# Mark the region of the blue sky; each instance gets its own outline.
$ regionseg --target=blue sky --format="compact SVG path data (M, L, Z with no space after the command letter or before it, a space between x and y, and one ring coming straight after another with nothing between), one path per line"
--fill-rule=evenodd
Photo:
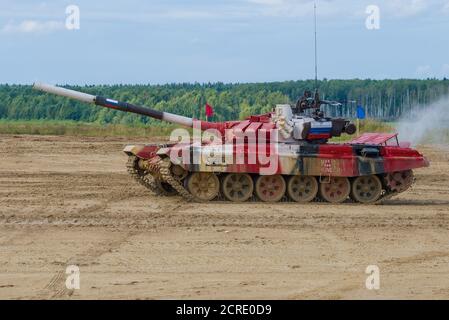
M35 0L0 0L0 83L29 83L40 81L62 84L166 83L179 82L262 82L307 79L313 78L313 1L305 0L183 0L118 1L94 0ZM449 0L317 0L318 12L319 62L319 77L331 79L374 78L406 78L449 77ZM66 7L73 4L80 8L80 30L65 29ZM377 5L380 9L380 30L368 30L365 26L367 5Z

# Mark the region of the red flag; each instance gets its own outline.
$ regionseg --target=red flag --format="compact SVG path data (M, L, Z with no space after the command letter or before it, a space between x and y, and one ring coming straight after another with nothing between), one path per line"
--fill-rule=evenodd
M207 118L209 118L213 116L214 115L214 111L212 106L211 106L207 103L206 102L205 109L205 113Z

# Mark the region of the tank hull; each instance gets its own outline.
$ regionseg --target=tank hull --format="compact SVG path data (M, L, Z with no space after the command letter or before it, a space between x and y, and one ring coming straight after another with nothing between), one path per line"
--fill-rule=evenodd
M279 165L273 174L292 175L301 175L351 177L417 169L429 166L429 162L424 156L414 149L397 147L383 147L371 146L379 151L379 156L361 156L360 151L364 149L357 145L346 144L340 145L318 145L307 147L295 147L289 146L289 152L284 152L277 155ZM175 163L190 172L245 173L259 174L262 168L267 167L260 163L248 164L249 153L245 154L245 163L237 164L237 159L234 147L231 158L223 152L221 164L202 161L198 164L183 163L179 157L180 163ZM137 146L127 146L124 152L130 155L132 154L142 159L149 160L157 156L162 158L170 156L170 146L150 145L141 145ZM185 150L194 157L208 159L203 147L188 146ZM214 160L218 157L214 155Z
M265 160L269 157L270 161L261 161L259 156L261 152L256 145L195 145L191 144L181 145L149 145L127 146L124 151L130 156L134 156L143 160L141 164L142 168L146 173L163 180L167 179L161 172L161 162L167 167L176 167L183 175L173 177L178 183L178 188L184 188L187 193L191 193L188 186L189 177L200 174L217 176L219 184L223 184L224 178L228 175L250 175L255 188L258 179L263 176L281 177L280 188L285 184L285 189L282 199L286 201L294 198L292 191L288 192L288 187L292 185L293 177L305 177L310 180L307 184L314 185L316 180L319 188L323 188L337 180L343 183L336 192L342 194L342 198L335 202L343 202L349 199L360 200L356 193L369 194L362 188L375 188L374 193L379 194L366 203L378 203L408 189L413 181L412 170L429 166L428 160L416 150L408 147L380 145L367 143L323 144L313 144L307 143L297 144L279 143L275 151L266 148L262 151ZM219 191L210 199L221 199L225 187L220 185ZM317 191L313 200L323 200L326 191ZM359 177L373 177L371 182L363 186ZM189 195L187 200L202 200L193 195ZM252 195L248 199L264 198ZM211 185L215 188L215 184L211 181ZM343 196L349 191L349 195Z

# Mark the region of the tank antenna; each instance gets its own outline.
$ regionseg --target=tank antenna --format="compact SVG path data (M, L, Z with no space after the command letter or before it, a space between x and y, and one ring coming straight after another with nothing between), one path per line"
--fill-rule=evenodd
M315 47L315 89L318 90L318 66L317 58L318 60L317 53L317 23L316 4L316 0L314 3L314 23Z

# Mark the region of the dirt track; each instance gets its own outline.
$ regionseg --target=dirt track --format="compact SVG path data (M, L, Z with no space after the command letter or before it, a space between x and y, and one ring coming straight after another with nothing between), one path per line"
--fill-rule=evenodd
M126 175L125 158L120 149L130 140L39 136L0 136L0 298L138 298L142 299L181 298L294 299L327 298L449 298L449 152L421 147L433 162L431 167L416 172L417 182L412 190L380 206L311 204L305 205L286 203L268 205L257 203L233 204L229 203L189 204L178 198L156 198ZM365 289L365 267L374 264L380 267L381 290L373 291ZM81 290L65 290L66 265L77 264L81 272Z

